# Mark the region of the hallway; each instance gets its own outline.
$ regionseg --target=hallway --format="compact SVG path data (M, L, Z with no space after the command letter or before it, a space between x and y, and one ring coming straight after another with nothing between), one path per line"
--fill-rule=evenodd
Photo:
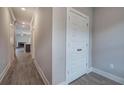
M29 53L24 53L23 49L18 49L17 52L17 62L9 69L8 73L3 80L1 84L4 85L43 85L43 82L38 72L37 71L37 70L35 66L32 61L31 56Z
M3 85L59 85L68 84L77 85L75 84L84 85L101 85L106 84L104 85L124 84L124 23L124 8L97 8L89 7L85 8L81 7L5 7L0 8L0 65L0 84ZM113 18L109 17L113 15Z

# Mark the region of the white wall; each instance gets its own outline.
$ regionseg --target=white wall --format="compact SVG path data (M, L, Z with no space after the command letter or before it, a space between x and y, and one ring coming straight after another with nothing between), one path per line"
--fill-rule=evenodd
M93 33L93 67L95 67L96 68L112 74L120 77L124 78L124 8L95 8L94 11L94 18L93 22L94 26ZM113 64L114 66L113 70L110 66L110 64Z
M52 40L52 72L53 72L52 74L53 84L57 84L62 82L66 80L66 73L65 75L66 69L66 8L53 8L53 25Z
M35 59L38 63L44 73L50 84L52 84L52 8L45 8L41 7L43 8L39 8L36 14L35 19L34 28L35 34L34 38L35 36Z
M11 55L9 48L10 50L10 39L9 35L10 27L10 17L9 13L8 8L0 8L0 76L1 74L4 70L8 63L9 64L11 59L10 55L11 57L10 53Z

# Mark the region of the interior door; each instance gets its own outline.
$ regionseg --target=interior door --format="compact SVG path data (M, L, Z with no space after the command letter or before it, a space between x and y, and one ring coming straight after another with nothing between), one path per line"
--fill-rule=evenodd
M78 78L84 74L85 74L87 70L88 56L89 52L88 54L89 39L88 24L88 23L87 19L82 16L77 14L73 12L70 12L68 18L69 16L68 24L67 39L67 54L68 68L67 66L68 74L68 81L70 82Z

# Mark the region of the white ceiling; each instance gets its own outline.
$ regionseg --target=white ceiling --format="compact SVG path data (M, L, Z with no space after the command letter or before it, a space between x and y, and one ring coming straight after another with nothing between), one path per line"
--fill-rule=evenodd
M19 24L23 22L25 22L28 26L30 24L31 20L35 10L36 9L32 7L28 7L24 8L27 10L23 11L22 11L21 7L15 7L13 8L12 9L12 10L16 19L17 23L19 23Z
M16 26L15 24L16 28L16 35L23 35L21 34L27 35L25 36L31 35L30 28L30 23L34 13L35 13L35 9L37 8L29 7L24 8L27 10L23 11L22 8L23 7L13 7L12 10L16 19ZM24 23L26 24L23 24Z

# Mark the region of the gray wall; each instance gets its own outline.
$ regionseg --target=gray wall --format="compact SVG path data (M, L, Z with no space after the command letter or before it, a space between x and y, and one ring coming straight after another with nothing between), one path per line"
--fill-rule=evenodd
M92 27L93 17L93 8L89 7L74 7L74 9L79 10L77 11L81 12L89 17L89 59L90 65L89 63L89 68L92 67L92 31L93 25Z
M35 57L37 61L40 65L43 70L43 71L47 77L50 82L50 83L54 84L58 84L65 81L66 79L66 43L66 8L40 8L37 15L35 22L36 27L35 34ZM83 7L81 8L74 8L81 12L88 16L89 16L90 22L90 51L91 51L92 43L91 37L92 31L92 8ZM89 67L91 67L91 52L90 53L90 63Z
M53 84L58 84L64 82L66 79L66 56L65 52L66 48L66 39L65 41L66 37L66 8L54 8L53 11L53 32L52 36L53 40L52 39L53 43L53 56L52 54L53 62L52 60L53 64L52 68L53 70ZM92 11L93 12L92 8L82 7L77 7L73 9L79 10L78 11L83 13L88 16L89 16L89 20L90 20L89 25L90 29L89 27L90 33L90 51L91 51L92 45L92 13L93 15ZM91 52L90 53L90 63L89 67L91 67L91 62L92 58L91 56Z
M37 11L37 15L34 17L36 17L34 25L35 25L34 28L35 26L34 30L35 28L34 32L35 30L35 58L41 68L44 73L50 84L52 84L52 8L42 8L44 7L38 9L40 10Z
M10 61L10 57L11 59L10 54L10 50L9 52L10 44L9 32L10 30L10 17L9 13L8 8L0 8L0 76L1 74L7 65Z
M53 72L52 77L53 75L53 84L57 84L62 82L66 80L66 74L65 76L66 68L66 8L53 8L53 25L52 40L52 66L53 64L52 68Z
M93 67L94 67L104 71L124 78L124 8L95 8L94 11L94 20L93 25L94 23L93 34ZM114 66L113 70L110 65L113 64Z

